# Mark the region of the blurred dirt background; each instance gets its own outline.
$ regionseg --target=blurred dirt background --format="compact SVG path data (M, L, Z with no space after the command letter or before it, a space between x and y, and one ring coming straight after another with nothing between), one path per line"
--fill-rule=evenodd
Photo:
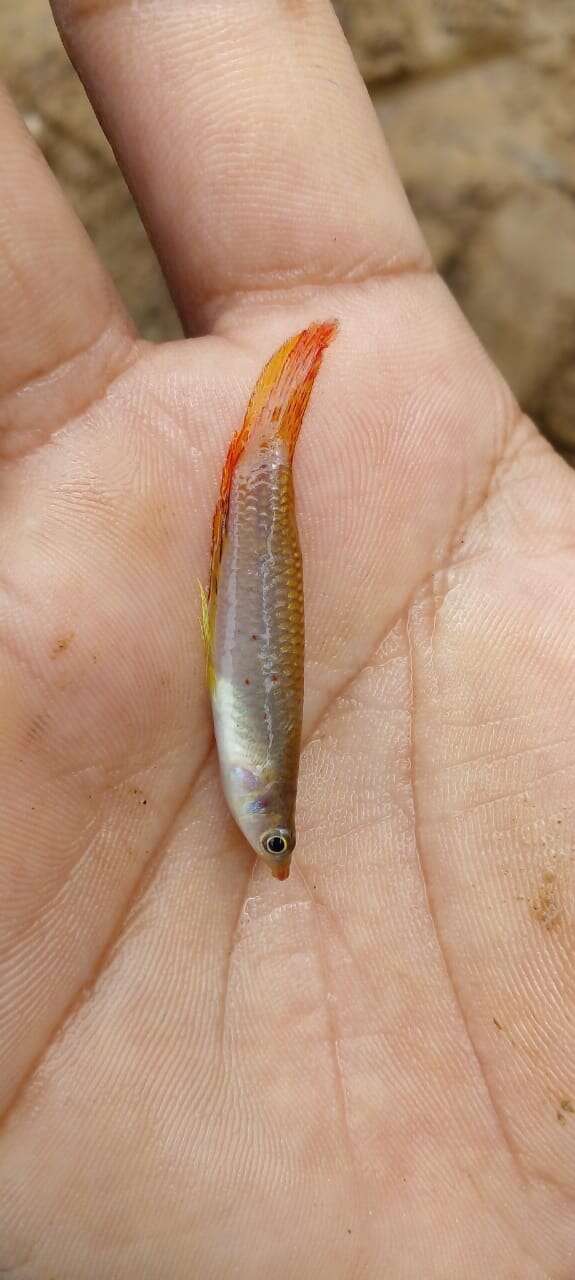
M575 456L575 0L335 0L336 8L372 97L405 185L439 268L470 320L526 408L561 449ZM143 333L155 341L177 335L180 329L159 270L124 183L58 39L46 0L0 0L0 71L32 131L105 259Z

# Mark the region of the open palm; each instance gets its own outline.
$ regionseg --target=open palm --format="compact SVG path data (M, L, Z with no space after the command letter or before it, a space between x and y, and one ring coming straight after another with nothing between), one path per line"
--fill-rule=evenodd
M0 314L1 446L0 737L0 1272L17 1280L316 1280L477 1280L569 1280L575 1259L574 701L575 481L525 419L432 270L327 0L58 0L56 15L142 209L188 330L205 336L155 349L136 339L113 290L9 103L1 103ZM203 673L196 577L207 578L211 515L225 448L265 359L308 321L335 318L341 330L323 365L297 451L296 486L306 585L306 700L297 847L290 881L275 883L238 834L222 800Z

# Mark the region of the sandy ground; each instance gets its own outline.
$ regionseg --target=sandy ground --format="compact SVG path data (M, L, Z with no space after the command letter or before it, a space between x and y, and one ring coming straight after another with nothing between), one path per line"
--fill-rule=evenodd
M575 4L570 0L351 0L336 0L336 7L372 96L402 177L440 269L472 323L524 405L564 451L575 448ZM179 334L178 321L132 201L55 32L47 0L3 0L0 9L0 69L29 125L103 256L143 334L155 341Z

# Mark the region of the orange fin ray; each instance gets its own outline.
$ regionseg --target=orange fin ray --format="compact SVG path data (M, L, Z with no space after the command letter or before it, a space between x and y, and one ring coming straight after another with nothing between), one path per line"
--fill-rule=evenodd
M337 321L313 324L287 341L274 355L263 370L249 403L241 434L246 433L243 448L252 432L256 431L264 436L283 438L289 449L292 457L307 406L324 351L335 335L337 328Z

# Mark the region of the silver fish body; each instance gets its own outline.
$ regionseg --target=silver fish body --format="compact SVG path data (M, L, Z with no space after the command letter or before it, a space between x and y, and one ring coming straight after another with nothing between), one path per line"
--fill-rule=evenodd
M228 804L244 834L276 874L287 866L295 843L295 807L300 748L304 681L304 609L302 563L295 513L292 474L286 446L280 440L252 459L250 445L238 464L232 482L227 536L220 567L213 651L215 682L213 701L214 724L223 784Z
M208 595L202 593L207 669L222 782L228 806L246 839L279 880L289 875L290 860L295 844L295 809L301 739L304 680L304 606L302 564L295 510L292 462L298 435L323 353L335 333L335 324L313 325L284 344L267 365L252 395L242 429L232 439L222 475L220 496L214 517L211 576Z

